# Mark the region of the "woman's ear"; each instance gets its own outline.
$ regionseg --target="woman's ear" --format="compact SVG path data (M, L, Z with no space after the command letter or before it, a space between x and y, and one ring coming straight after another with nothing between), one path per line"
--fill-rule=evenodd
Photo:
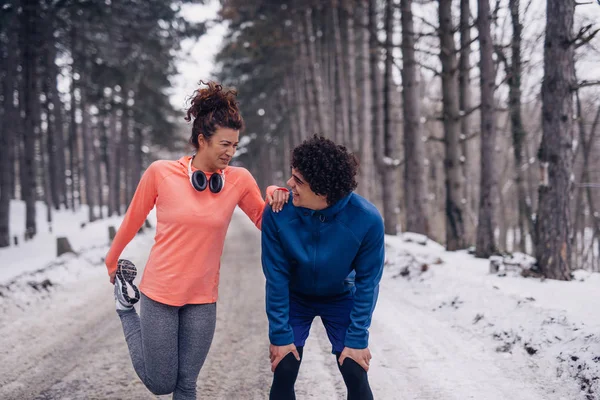
M198 136L198 143L201 148L202 146L202 145L206 143L206 141L204 135L201 133L199 133Z

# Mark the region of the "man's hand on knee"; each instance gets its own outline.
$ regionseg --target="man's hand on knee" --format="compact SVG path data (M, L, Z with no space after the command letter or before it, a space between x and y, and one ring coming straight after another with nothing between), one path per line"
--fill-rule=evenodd
M300 357L295 345L293 343L291 344L282 346L278 346L271 344L269 349L271 365L271 371L274 372L278 365L285 356L291 352L299 362L300 361Z
M338 361L341 366L346 358L350 358L360 365L365 371L368 371L371 358L372 358L371 354L368 348L362 349L354 349L345 347L340 356Z

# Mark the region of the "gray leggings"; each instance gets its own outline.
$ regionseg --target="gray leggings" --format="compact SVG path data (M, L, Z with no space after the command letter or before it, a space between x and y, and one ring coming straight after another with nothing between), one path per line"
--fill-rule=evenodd
M118 310L134 369L143 383L153 394L160 395L173 393L173 400L196 399L196 381L209 350L213 337L216 321L216 303L208 304L191 304L178 307L159 303L141 294L141 319L135 309L123 311Z

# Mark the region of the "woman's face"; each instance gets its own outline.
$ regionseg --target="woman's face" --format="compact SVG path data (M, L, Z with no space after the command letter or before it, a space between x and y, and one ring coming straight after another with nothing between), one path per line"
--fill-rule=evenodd
M206 140L203 135L199 135L199 143L200 147L198 154L211 170L223 170L228 166L236 151L239 141L239 131L234 129L221 127L217 126L215 133L209 140Z

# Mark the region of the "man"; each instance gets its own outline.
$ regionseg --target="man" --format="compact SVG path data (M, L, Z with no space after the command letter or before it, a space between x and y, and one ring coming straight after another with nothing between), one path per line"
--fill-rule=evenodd
M287 183L291 188L293 204L276 213L267 208L263 216L262 235L262 262L266 280L266 308L269 321L270 357L274 377L270 395L271 400L295 399L294 386L301 362L303 350L314 317L319 316L323 322L348 391L348 400L364 400L373 399L367 376L371 355L368 348L368 330L375 305L384 262L384 230L382 218L375 206L352 191L356 188L357 160L344 148L324 138L316 136L293 149L291 162L292 176Z

